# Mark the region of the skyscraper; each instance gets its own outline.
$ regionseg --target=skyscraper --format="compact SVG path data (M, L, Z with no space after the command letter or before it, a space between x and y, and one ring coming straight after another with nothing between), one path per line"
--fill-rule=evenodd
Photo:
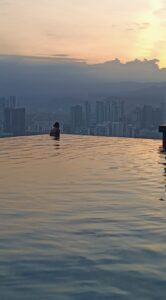
M83 124L83 115L82 106L80 105L74 105L76 106L72 106L70 112L71 120L71 124L72 130L80 130L82 128Z
M89 128L91 124L91 106L89 102L87 100L85 103L85 127Z
M96 101L96 121L98 124L102 124L104 121L104 102L102 101Z
M10 96L6 101L6 107L13 109L16 108L17 104L17 100L16 96Z
M25 133L25 108L7 108L5 109L4 122L4 128L6 133L9 133L13 135L24 135Z
M4 117L5 103L5 98L0 98L0 132L3 132L4 128Z
M135 128L139 130L141 127L141 111L142 111L140 107L136 107L131 116L133 126L137 127Z
M142 128L147 128L149 129L153 127L153 109L151 105L144 105L142 109L142 118L141 122Z
M124 121L125 111L124 105L124 101L117 100L113 100L111 103L110 114L111 117L110 118L112 122L122 122Z
M111 122L118 122L119 121L118 118L118 110L117 103L114 99L111 103Z
M111 105L110 100L106 100L104 103L104 121L109 122L111 119Z
M119 101L117 102L118 112L118 120L119 122L123 122L124 121L125 109L124 105L124 101Z

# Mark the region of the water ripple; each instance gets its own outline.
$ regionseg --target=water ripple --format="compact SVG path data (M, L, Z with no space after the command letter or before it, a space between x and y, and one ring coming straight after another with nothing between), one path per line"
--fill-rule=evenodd
M9 300L55 300L90 300L94 299L107 300L141 300L165 300L166 287L166 186L165 155L159 151L160 141L100 137L68 136L62 135L61 140L56 141L46 136L40 136L0 139L0 203L1 207L0 216L0 299Z

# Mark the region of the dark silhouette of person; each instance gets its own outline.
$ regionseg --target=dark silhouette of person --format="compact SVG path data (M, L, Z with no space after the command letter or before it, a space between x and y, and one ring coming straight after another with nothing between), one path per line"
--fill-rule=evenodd
M55 122L55 125L54 123L53 127L50 132L50 136L52 136L56 138L57 139L61 138L60 137L60 126L59 122Z

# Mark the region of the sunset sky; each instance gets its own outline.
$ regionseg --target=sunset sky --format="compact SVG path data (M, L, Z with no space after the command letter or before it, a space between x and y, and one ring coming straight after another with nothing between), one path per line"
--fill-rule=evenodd
M36 56L48 56L65 55L71 57L85 59L90 63L101 62L113 59L117 57L123 62L135 59L135 58L142 59L146 58L149 59L158 58L160 61L160 67L166 67L166 0L82 0L0 0L0 54Z

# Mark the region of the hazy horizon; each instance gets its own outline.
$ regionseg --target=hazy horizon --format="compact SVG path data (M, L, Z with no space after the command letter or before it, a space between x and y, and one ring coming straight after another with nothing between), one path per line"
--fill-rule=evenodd
M43 102L45 110L54 108L54 102L57 101L61 107L62 98L69 98L68 102L73 99L77 99L77 103L82 99L89 99L93 100L111 96L121 96L134 104L145 103L158 104L166 99L166 69L160 69L156 59L152 60L136 60L125 63L121 63L119 59L98 64L89 64L83 60L71 59L66 57L42 58L11 56L0 56L0 97L12 95L16 95L25 106L38 107ZM67 105L62 102L62 106Z

